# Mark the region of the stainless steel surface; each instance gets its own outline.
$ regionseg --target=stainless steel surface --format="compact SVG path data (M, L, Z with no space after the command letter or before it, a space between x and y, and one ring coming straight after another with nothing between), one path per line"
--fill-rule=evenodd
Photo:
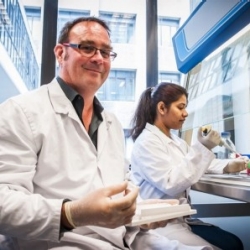
M197 209L197 213L194 217L217 217L240 216L250 216L250 177L245 174L235 175L213 175L209 174L202 177L200 181L192 186L192 190L198 191L210 194L224 197L239 201L238 203L234 201L232 203L212 204L208 203L204 204L193 204L193 208Z
M204 175L199 182L193 185L192 188L194 190L203 192L224 197L233 199L246 202L250 202L250 176L249 178L246 174L236 175L214 175L208 174L210 175Z

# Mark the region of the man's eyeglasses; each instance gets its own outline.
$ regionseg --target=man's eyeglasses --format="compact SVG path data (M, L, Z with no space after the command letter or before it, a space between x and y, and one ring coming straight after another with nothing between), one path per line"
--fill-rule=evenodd
M91 57L95 55L98 50L99 50L101 55L102 55L103 59L109 60L107 59L114 60L116 58L117 54L117 53L114 52L109 50L99 49L91 45L79 44L67 43L63 43L64 46L69 47L75 48L79 49L79 50L83 56L87 57Z

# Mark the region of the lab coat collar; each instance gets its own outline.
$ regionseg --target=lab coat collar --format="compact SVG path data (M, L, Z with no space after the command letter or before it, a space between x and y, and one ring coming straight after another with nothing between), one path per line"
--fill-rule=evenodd
M147 123L145 127L145 129L146 129L155 134L160 138L166 143L173 143L177 145L178 146L180 146L180 141L179 137L172 133L171 134L171 138L170 138L163 133L158 127L149 123Z
M78 116L77 115L72 104L63 91L60 86L56 79L53 79L51 83L48 84L48 90L51 102L54 109L56 113L59 113L67 115L78 122L81 123Z
M48 85L48 90L51 102L54 109L56 113L64 114L69 116L71 118L78 122L82 127L82 124L72 104L63 91L60 86L56 79L55 79L50 83ZM98 132L98 139L100 135L102 138L102 140L98 140L98 153L100 156L106 144L106 141L108 136L108 132L112 123L112 116L102 110L101 114L103 118L103 122L99 125Z
M167 136L156 126L149 123L147 123L145 127L146 129L155 134L159 137L162 138L169 143L172 142L172 139Z

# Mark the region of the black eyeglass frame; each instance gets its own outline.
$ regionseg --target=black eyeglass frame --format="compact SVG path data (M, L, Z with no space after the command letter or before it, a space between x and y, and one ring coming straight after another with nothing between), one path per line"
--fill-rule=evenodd
M85 53L84 52L84 56L89 57L89 58L95 55L98 50L99 50L101 55L102 55L103 59L109 59L113 61L117 56L117 53L114 52L109 50L106 51L106 50L96 48L95 46L82 44L83 43L78 44L70 43L64 43L61 45L67 46L65 47L70 47L78 49L83 52L83 47L85 48L89 48L94 49L93 52L95 53L89 53L91 54ZM104 56L107 55L107 57Z

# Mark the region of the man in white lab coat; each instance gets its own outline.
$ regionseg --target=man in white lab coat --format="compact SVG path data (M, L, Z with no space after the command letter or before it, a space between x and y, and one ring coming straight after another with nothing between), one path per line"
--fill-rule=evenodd
M38 250L53 249L81 249L88 250L105 249L109 250L114 249L211 249L208 247L188 247L147 230L136 227L129 227L123 226L130 223L135 212L138 188L129 189L125 177L124 154L124 144L122 127L115 116L105 111L95 96L96 91L102 86L109 73L111 61L116 56L111 47L108 27L102 20L92 17L77 19L65 25L61 32L58 43L55 47L54 52L59 64L59 76L50 83L30 92L10 99L0 105L0 233L6 236L1 245L0 249L34 249Z

